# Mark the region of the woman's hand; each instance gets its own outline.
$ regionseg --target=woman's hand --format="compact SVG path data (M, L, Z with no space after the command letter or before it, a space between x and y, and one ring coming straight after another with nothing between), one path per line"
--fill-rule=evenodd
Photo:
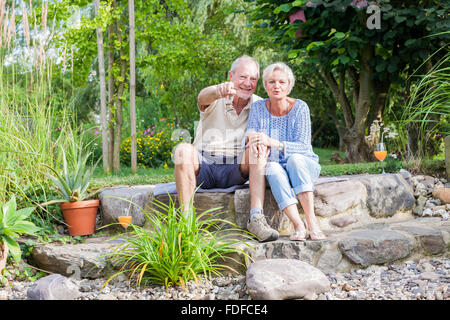
M260 134L259 132L252 132L248 134L246 143L245 148L250 148L250 151L258 157L268 154L269 148L265 145L261 143L261 139Z
M253 139L257 143L261 145L263 145L269 148L272 147L277 147L278 145L278 141L271 138L264 133L262 132L255 132L255 136L254 134Z
M255 152L256 154L261 155L269 152L271 147L275 147L278 148L280 142L271 138L264 133L262 132L252 132L250 133L249 133L246 145L246 148L251 148L251 151Z

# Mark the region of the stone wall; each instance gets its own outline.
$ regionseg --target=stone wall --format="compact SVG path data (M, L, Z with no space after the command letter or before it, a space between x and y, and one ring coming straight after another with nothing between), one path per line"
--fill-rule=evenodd
M357 175L337 177L325 177L319 178L315 185L314 198L316 215L323 230L335 230L350 229L375 222L390 221L403 221L413 218L412 210L416 203L410 174L406 171L396 174L374 175ZM150 214L155 207L153 203L154 198L167 204L170 200L168 195L161 195L154 197L152 193L154 186L118 187L107 189L100 193L102 225L117 221L117 217L128 210L133 217L133 223L140 226L145 226L144 210ZM197 211L201 212L213 208L220 208L220 217L230 221L245 229L250 209L250 196L248 188L237 190L233 193L196 193L194 200ZM268 187L265 195L264 208L268 223L279 231L281 235L291 234L294 229L288 219L279 209ZM299 212L303 219L304 214L300 204L298 204ZM177 195L171 195L172 200L177 203ZM130 201L137 204L131 206Z

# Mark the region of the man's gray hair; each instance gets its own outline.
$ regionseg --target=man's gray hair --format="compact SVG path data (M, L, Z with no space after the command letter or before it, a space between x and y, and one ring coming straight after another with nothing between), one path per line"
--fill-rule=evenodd
M287 94L289 94L294 86L295 82L295 78L293 73L290 67L284 63L282 62L277 62L268 66L264 69L262 78L263 82L264 88L266 88L266 81L271 74L275 71L278 70L282 72L287 76L289 84Z
M259 79L260 75L260 67L258 62L253 58L247 55L243 55L235 60L232 64L230 70L230 72L234 74L234 71L241 62L246 62L250 61L254 63L256 65L257 69L257 76Z

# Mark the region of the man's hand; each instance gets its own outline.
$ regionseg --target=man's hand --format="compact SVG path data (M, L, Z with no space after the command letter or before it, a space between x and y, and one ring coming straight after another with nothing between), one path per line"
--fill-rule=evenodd
M198 105L201 111L205 111L208 106L212 104L216 100L222 98L227 98L232 99L237 92L232 82L225 82L217 85L213 85L208 87L201 90L198 96Z
M233 82L226 82L219 84L216 86L217 94L218 98L226 98L231 99L237 92L234 86Z

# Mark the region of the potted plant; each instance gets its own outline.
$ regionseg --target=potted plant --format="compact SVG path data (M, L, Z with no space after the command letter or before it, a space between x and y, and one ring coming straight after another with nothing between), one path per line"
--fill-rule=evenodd
M48 173L44 173L53 183L55 189L63 198L45 203L45 205L56 203L60 203L60 207L63 213L64 219L68 227L69 234L73 236L94 234L95 228L95 224L97 212L99 204L99 200L86 200L96 193L90 193L88 189L96 164L89 166L87 162L91 152L84 153L82 149L77 149L73 147L72 158L68 160L63 148L61 148L62 152L63 170L62 174L48 165L44 165L51 170L54 175Z
M17 211L17 208L15 196L11 196L13 197L5 204L1 206L0 217L0 272L4 269L9 251L14 259L18 264L21 258L21 250L19 245L16 240L21 234L35 235L36 232L40 230L40 228L36 226L31 222L27 221L30 215L34 211L34 207L25 208Z

